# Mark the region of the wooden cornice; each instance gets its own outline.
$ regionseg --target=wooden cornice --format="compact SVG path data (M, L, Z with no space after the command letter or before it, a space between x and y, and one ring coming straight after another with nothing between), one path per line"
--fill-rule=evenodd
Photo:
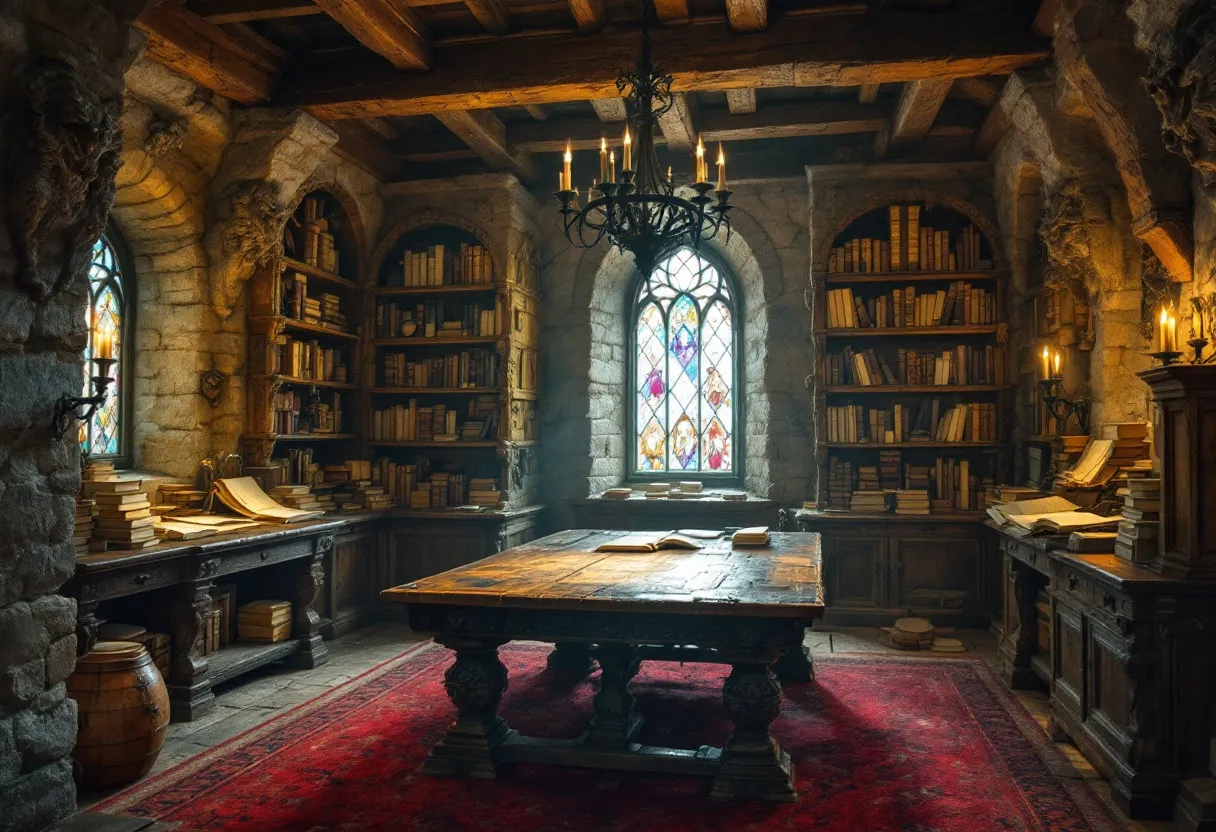
M724 22L658 28L652 34L655 52L679 91L772 87L850 85L1001 74L1048 58L1049 42L1031 32L1014 10L981 13L954 12L931 15L886 11L863 15L790 16L760 33L739 36ZM437 46L433 68L428 72L395 72L372 60L311 63L286 80L275 104L305 107L321 119L361 118L617 97L616 72L636 59L637 33L617 30L596 35L564 34Z
M431 66L433 54L427 39L427 32L417 15L401 0L315 0L316 4L366 47L388 61L398 70L424 70ZM332 67L333 63L319 60L316 64Z
M216 25L180 6L163 5L148 9L136 22L136 27L145 37L148 57L202 86L241 104L252 105L265 103L270 99L277 83L277 73L273 56L255 54L243 43Z

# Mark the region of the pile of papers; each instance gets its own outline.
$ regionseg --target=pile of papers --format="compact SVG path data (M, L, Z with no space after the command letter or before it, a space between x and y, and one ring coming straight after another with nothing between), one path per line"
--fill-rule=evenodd
M1118 556L1133 563L1147 563L1155 558L1158 550L1160 517L1160 478L1139 477L1128 479L1127 486L1116 493L1125 499L1113 552Z
M1073 531L1112 529L1119 523L1119 517L1106 517L1078 510L1078 506L1059 495L1030 500L1013 502L987 508L987 513L997 524L1013 526L1029 534L1068 534Z
M867 513L883 513L887 512L886 495L882 490L857 490L852 492L849 508L852 512Z
M259 487L251 477L219 478L214 485L214 492L227 507L248 518L264 522L279 523L292 523L316 518L322 516L322 511L307 511L290 508L277 503Z

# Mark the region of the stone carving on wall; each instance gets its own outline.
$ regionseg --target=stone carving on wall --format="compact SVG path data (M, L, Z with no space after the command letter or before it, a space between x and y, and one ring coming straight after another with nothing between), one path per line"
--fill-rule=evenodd
M278 184L265 181L247 181L233 187L231 197L223 201L227 216L217 217L218 223L207 233L208 249L212 264L211 289L216 312L222 317L229 316L243 285L251 276L255 268L277 251L290 209L283 207Z
M1163 122L1163 139L1168 149L1184 157L1199 173L1205 185L1216 184L1216 6L1209 0L1190 0L1180 11L1175 25L1164 27L1153 45L1145 86L1159 109Z
M44 298L66 285L76 275L83 275L95 241L99 238L114 198L114 178L120 164L120 98L103 99L87 88L75 67L64 61L45 58L34 61L26 72L24 84L26 107L11 111L0 131L11 136L4 172L9 193L9 228L20 255L18 281L35 296ZM49 248L46 261L62 263L57 269L42 265L44 248Z
M153 115L149 121L148 128L148 133L143 145L145 152L154 157L159 157L182 146L187 130L187 122L171 115Z
M1046 267L1044 271L1044 286L1069 291L1082 298L1088 297L1088 286L1096 280L1091 255L1091 243L1088 225L1098 213L1105 213L1105 195L1097 188L1073 181L1066 184L1054 194L1048 197L1039 227L1039 236L1046 253Z

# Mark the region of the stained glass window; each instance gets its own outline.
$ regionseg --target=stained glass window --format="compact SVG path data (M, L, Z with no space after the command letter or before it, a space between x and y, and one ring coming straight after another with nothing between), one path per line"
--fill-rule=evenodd
M634 304L633 353L635 386L633 472L637 475L670 475L683 474L736 476L736 363L738 336L737 307L728 282L714 265L691 250L681 250L659 265L647 279L640 281Z
M94 244L89 276L89 305L86 311L86 324L89 336L84 353L83 384L84 396L93 394L91 378L95 370L92 360L107 339L112 345L110 351L114 362L109 371L113 379L106 401L87 422L82 422L80 428L80 442L83 451L95 457L120 457L127 453L124 443L124 354L128 346L125 335L129 330L126 286L122 266L112 239L113 232L107 232Z

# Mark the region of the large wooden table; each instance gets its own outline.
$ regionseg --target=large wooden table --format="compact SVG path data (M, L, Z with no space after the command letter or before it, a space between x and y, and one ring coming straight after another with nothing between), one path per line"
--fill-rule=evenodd
M503 764L518 761L713 776L712 797L752 797L785 801L797 800L790 757L768 733L782 705L781 681L810 681L813 677L803 640L806 628L824 613L819 535L811 533L774 533L768 548L732 549L729 539L716 539L697 552L669 550L657 553L595 553L596 546L624 532L571 529L451 571L383 591L383 600L407 605L410 625L457 652L445 676L445 687L459 715L423 766L423 773L492 778ZM719 662L733 667L723 687L724 706L736 728L724 748L674 749L645 746L635 741L643 718L634 712L628 685L644 659ZM507 685L507 671L496 654L501 644L518 639L556 643L549 666L587 672L598 660L602 675L587 733L573 741L520 737L496 712Z

